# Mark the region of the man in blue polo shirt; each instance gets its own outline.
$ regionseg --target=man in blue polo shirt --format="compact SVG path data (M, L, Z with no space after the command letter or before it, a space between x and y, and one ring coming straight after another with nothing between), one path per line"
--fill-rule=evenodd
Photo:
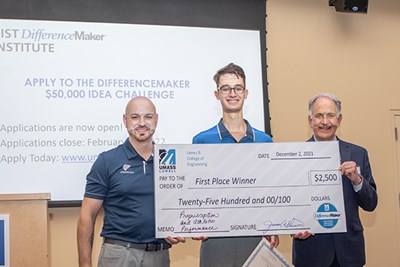
M214 93L216 99L220 101L222 108L223 116L217 125L196 135L193 139L193 143L197 144L202 143L239 143L262 142L272 142L271 137L265 133L252 127L248 121L243 118L243 108L244 102L248 95L248 90L246 89L245 74L242 68L232 63L219 70L213 77L218 89ZM232 237L210 238L200 236L192 239L203 240L200 249L200 267L237 267L242 266L261 240L261 237ZM274 247L278 246L279 242L278 236L270 236L268 238Z
M152 138L158 122L158 116L154 104L148 99L144 97L135 97L128 102L123 119L124 124L127 129L129 136L125 142L114 149L101 153L93 165L87 177L86 187L78 224L78 241L79 267L92 267L92 247L95 220L102 206L104 210L104 222L101 235L104 239L99 258L99 267L126 267L131 266L160 267L169 266L170 262L168 249L174 244L186 241L180 237L169 237L165 239L155 239L154 183L153 162L153 145Z

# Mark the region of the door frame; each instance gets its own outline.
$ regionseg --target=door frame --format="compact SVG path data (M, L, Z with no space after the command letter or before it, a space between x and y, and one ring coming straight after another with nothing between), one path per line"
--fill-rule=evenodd
M396 214L397 232L397 236L400 236L400 109L390 109L392 125L393 134L391 139L393 150L393 161L395 180L397 191L397 210ZM400 240L397 238L398 258L398 262L400 262ZM397 140L396 137L396 127L397 129Z

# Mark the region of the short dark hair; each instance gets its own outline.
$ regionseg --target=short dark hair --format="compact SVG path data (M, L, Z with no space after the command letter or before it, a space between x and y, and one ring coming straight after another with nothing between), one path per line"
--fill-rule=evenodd
M219 84L219 80L222 75L227 74L235 74L239 79L239 77L243 79L244 85L246 88L246 78L244 70L239 66L233 63L231 63L217 71L213 78L218 88Z

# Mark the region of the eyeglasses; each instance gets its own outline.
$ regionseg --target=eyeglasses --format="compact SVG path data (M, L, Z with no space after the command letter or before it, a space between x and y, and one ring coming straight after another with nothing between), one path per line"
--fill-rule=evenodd
M243 86L239 85L235 85L234 87L230 87L229 85L225 85L217 89L223 94L227 94L231 93L232 89L235 93L236 94L243 94L246 89Z

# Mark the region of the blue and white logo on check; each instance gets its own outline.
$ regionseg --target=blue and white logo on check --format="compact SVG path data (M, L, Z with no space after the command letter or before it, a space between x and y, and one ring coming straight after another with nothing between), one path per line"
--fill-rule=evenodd
M328 229L333 228L341 217L341 212L337 211L336 207L334 206L330 203L322 203L324 204L320 205L316 213L314 213L314 219L318 220L319 224L324 228Z
M162 172L175 172L176 170L176 150L174 149L159 149L159 171Z

